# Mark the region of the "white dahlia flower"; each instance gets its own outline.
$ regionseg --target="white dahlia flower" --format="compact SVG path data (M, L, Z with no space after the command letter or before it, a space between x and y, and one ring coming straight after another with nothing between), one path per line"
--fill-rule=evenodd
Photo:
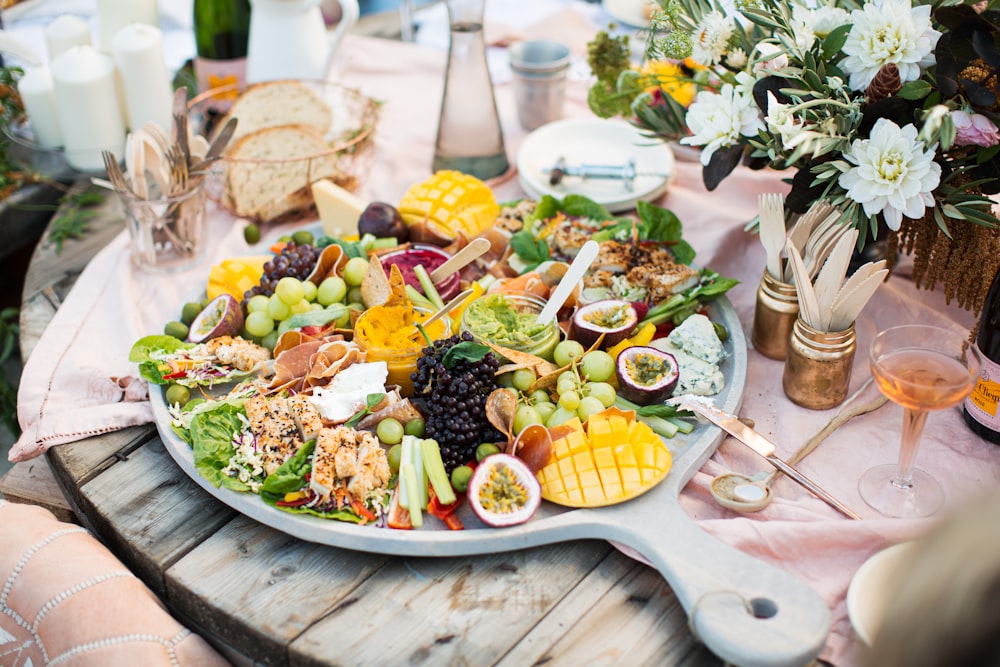
M681 139L679 143L704 147L701 154L702 165L707 165L716 150L736 144L740 135L747 136L754 136L765 127L752 97L748 97L738 94L731 84L725 84L718 93L703 91L699 93L689 108L686 117L687 124L692 132L692 136Z
M691 57L696 63L709 67L719 63L725 53L730 39L735 29L734 21L716 9L704 16L693 35Z
M909 0L876 0L851 13L850 20L854 23L842 50L848 56L840 64L848 75L851 89L860 91L865 89L884 64L896 63L903 83L919 78L922 69L934 64L933 51L941 34L931 27L931 7L927 5L912 7Z
M941 168L934 160L934 152L917 139L917 130L911 123L901 128L888 119L881 118L876 123L868 140L856 139L843 157L854 166L840 176L838 182L847 192L849 198L862 204L867 216L882 213L888 227L894 231L900 228L903 215L914 220L923 216L926 208L934 204L932 192L940 184Z

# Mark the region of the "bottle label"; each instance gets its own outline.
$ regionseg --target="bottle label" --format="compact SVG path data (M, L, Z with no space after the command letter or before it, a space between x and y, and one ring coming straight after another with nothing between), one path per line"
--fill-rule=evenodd
M223 112L228 110L232 103L238 96L245 81L246 69L246 58L242 58L230 60L213 60L199 57L195 59L194 66L199 93L218 88L226 87L225 91L213 96L207 105L211 108Z
M998 414L998 405L1000 405L1000 364L986 358L983 354L983 363L979 379L971 394L965 401L965 407L968 413L973 419L991 430L1000 432L1000 414Z

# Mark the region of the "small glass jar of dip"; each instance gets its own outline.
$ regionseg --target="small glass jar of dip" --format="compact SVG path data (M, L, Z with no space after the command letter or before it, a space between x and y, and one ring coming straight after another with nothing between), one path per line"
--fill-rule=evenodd
M430 317L431 312L405 306L376 306L365 311L354 325L354 342L365 352L367 362L386 361L388 373L386 385L399 385L403 397L411 397L414 391L411 374L416 371L417 361L423 350L429 344L417 328L415 323L422 323ZM433 342L452 334L450 318L440 317L424 330Z
M391 265L395 264L399 269L406 283L423 294L423 289L413 270L418 265L422 265L429 275L451 257L448 252L436 246L426 244L412 243L404 247L378 256L388 276ZM448 301L460 292L460 276L458 272L454 272L439 282L435 283L435 288L444 302Z
M544 325L538 325L535 320L545 305L546 301L530 293L487 293L469 304L462 315L461 330L468 331L478 338L500 346L531 354L553 362L554 347L560 342L561 334L558 323L554 320Z

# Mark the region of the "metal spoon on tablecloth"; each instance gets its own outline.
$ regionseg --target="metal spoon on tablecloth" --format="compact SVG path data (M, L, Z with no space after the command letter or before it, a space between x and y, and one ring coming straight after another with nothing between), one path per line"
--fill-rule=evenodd
M780 471L775 470L769 473L761 473L751 476L733 472L724 473L715 477L710 486L712 497L723 507L741 512L755 512L764 509L774 497L771 488ZM886 403L886 398L881 392L862 403L856 403L874 383L870 377L844 404L838 414L809 439L787 461L790 465L794 465L803 459L840 426L858 416L874 411Z

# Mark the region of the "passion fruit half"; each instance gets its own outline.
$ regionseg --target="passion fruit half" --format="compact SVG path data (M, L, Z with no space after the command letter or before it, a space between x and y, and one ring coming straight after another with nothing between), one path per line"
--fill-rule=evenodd
M660 402L669 397L676 388L679 378L679 365L673 355L658 349L646 346L634 346L625 349L619 354L616 366L616 373L618 380L620 394L625 398L639 405L649 405Z
M630 302L622 300L606 299L577 307L572 322L573 326L572 337L577 340L586 348L590 348L603 333L602 348L610 347L627 338L637 325L639 320L637 312Z
M188 341L198 343L224 335L237 336L241 333L244 325L244 317L239 302L232 296L228 294L221 294L210 301L192 322L188 336Z
M535 476L524 462L518 457L500 453L488 456L477 465L468 486L467 495L470 505L477 516L486 524L495 527L506 527L520 524L528 521L538 508L541 501L541 487Z

